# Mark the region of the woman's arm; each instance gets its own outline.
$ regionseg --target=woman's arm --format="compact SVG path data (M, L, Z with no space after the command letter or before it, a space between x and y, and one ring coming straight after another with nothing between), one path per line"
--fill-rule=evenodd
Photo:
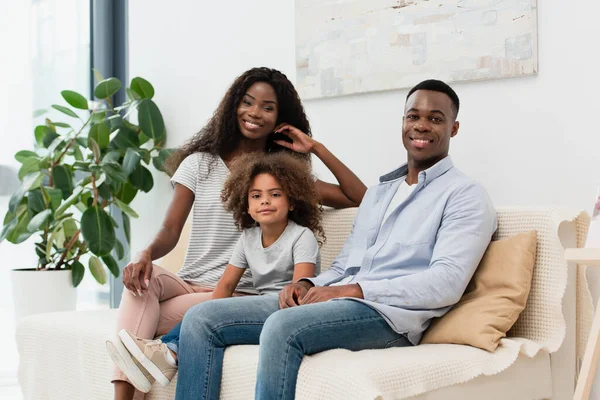
M323 182L319 180L316 181L316 188L323 205L339 208L355 207L359 205L367 189L360 179L332 153L321 143L313 139L298 129L288 124L284 123L276 128L275 132L280 132L291 138L294 142L290 143L280 140L274 142L291 150L302 153L311 153L316 155L333 174L339 183L338 185Z
M162 257L167 254L174 248L178 241L194 201L194 194L190 189L180 184L176 184L173 196L160 229L148 246L137 254L137 256L123 269L123 284L129 290L140 295L142 291L147 289L147 283L151 277L152 269L152 261Z
M244 268L239 268L233 265L228 264L222 276L218 282L212 296L213 299L224 298L231 297L241 278L245 270Z

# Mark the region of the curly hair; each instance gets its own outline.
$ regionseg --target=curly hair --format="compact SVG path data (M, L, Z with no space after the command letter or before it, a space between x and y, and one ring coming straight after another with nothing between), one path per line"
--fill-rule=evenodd
M248 194L255 177L261 174L269 174L277 180L288 197L290 204L294 209L288 213L288 218L300 225L311 229L317 237L319 244L323 244L326 238L321 224L322 208L319 203L313 177L310 171L310 165L307 161L292 154L280 152L272 154L264 153L260 154L256 153L243 155L238 158L232 166L230 175L224 185L221 196L225 209L232 212L237 225L241 230L256 226L256 222L247 211L249 206L248 199Z
M285 122L297 128L312 137L311 129L299 96L293 85L285 75L277 70L264 67L250 69L237 78L228 90L211 118L205 126L167 159L165 166L168 173L172 175L184 159L193 153L204 152L217 156L224 156L234 151L240 142L241 134L238 124L237 109L249 87L258 82L265 82L272 86L276 94L278 103L278 116L276 125ZM276 144L269 138L266 144L265 152L292 151ZM310 159L309 154L301 156Z

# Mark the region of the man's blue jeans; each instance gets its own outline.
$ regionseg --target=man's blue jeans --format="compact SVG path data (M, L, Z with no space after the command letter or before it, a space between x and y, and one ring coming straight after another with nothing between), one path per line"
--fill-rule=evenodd
M193 307L185 314L180 333L178 359L179 366L176 399L218 399L221 381L224 352L227 346L245 344L260 344L255 400L294 399L297 376L303 356L337 348L352 350L374 349L412 345L404 336L392 330L380 314L361 302L345 299L295 307L279 310L278 297L273 294L253 297L219 299L202 303Z

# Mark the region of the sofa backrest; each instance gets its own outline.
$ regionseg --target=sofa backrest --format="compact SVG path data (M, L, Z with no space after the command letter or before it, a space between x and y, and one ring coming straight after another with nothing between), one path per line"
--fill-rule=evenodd
M535 229L538 233L537 256L531 290L526 307L514 327L509 331L509 336L516 336L532 340L551 352L557 350L564 338L565 320L562 313L561 304L567 281L567 268L563 256L563 250L558 233L558 224L560 219L552 209L503 208L498 210L498 229L493 239L499 239ZM340 251L347 237L351 231L357 208L338 210L325 208L323 219L323 225L326 237L326 241L321 249L321 269L327 270ZM189 225L187 225L175 249L161 260L160 265L176 272L182 266L189 235Z

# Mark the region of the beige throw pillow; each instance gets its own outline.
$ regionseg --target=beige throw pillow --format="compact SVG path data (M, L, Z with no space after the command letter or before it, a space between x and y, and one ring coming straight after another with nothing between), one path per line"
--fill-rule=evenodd
M436 318L425 333L421 343L444 343L469 345L493 352L497 347L501 338L505 337L507 332L514 324L525 306L530 291L533 269L536 257L537 231L530 231L490 243L473 277L460 301L446 314L440 318Z

